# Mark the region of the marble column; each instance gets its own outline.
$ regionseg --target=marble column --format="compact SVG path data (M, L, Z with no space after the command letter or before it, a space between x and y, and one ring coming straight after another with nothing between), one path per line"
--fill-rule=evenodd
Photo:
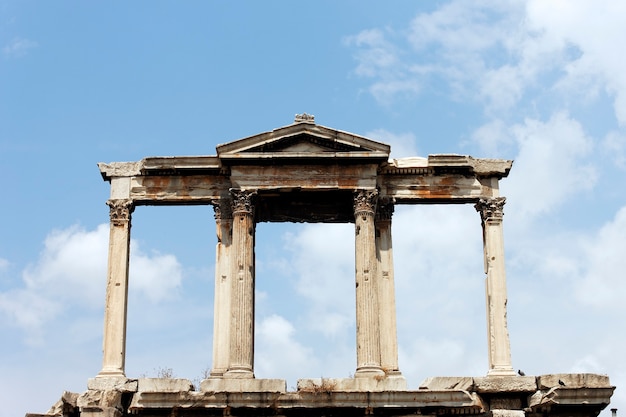
M125 377L125 357L128 287L131 216L134 209L133 201L129 199L111 199L106 202L110 209L110 231L107 276L103 345L103 367L97 377Z
M366 377L384 375L381 365L379 310L378 298L379 294L375 233L375 224L374 219L378 194L376 190L357 190L354 197L355 235L356 313L357 353L357 368L354 377Z
M230 296L231 288L230 271L232 235L232 202L229 197L212 202L216 226L217 241L216 248L214 305L213 344L213 355L212 368L210 372L210 377L222 377L228 368L229 362L230 327Z
M488 376L515 375L511 362L510 343L507 325L507 317L506 306L507 302L506 279L504 256L504 245L502 223L505 197L495 197L493 198L481 198L475 206L476 210L480 213L482 222L484 255L486 278L486 295L488 335L489 363Z
M232 247L230 255L231 259L230 265L231 289L230 299L231 303L230 326L229 362L228 370L223 376L231 378L254 378L253 368L254 356L254 289L255 285L254 244L255 233L254 210L254 204L255 192L232 189L231 193L233 201L232 210L233 221L232 228Z
M399 374L396 315L393 256L391 222L394 206L393 202L388 199L379 199L375 218L376 236L377 273L379 290L379 318L381 366L387 375L394 374Z

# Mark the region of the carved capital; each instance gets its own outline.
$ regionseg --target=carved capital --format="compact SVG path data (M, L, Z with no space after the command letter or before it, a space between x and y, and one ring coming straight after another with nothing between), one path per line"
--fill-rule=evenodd
M376 212L376 208L378 195L378 190L357 190L354 194L354 211L355 215L362 212L373 214Z
M223 219L232 219L232 201L229 199L220 199L218 200L214 200L209 203L213 206L214 212L214 217L217 223Z
M503 207L506 201L506 197L496 197L494 198L481 198L474 206L476 210L480 213L482 221L485 222L495 220L501 220L503 217Z
M132 199L109 199L106 203L110 208L110 221L112 225L117 226L122 226L130 222L132 213L135 207Z
M394 201L390 198L387 197L383 198L378 199L376 215L376 221L390 221L394 212L395 208Z
M243 190L235 189L231 189L230 191L232 198L232 214L241 213L253 214L254 210L254 200L256 196L256 192L252 191Z

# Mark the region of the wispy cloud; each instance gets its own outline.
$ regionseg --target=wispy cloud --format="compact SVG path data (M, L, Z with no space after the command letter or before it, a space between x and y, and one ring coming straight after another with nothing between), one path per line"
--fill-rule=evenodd
M36 42L28 39L16 37L6 44L2 49L4 56L9 57L20 57L26 55L30 50L35 48L40 45Z

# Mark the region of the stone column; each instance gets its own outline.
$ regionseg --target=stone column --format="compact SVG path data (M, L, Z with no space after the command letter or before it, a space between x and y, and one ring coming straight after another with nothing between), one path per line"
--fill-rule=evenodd
M254 280L255 276L254 251L255 226L254 219L254 199L256 193L248 191L231 189L231 194L233 199L232 212L233 219L232 232L232 245L230 266L231 288L231 298L229 363L228 370L223 376L233 378L254 378L253 370L254 352Z
M510 375L515 375L511 362L510 345L507 323L506 310L507 299L505 266L504 259L504 247L502 223L505 197L495 197L493 198L481 198L475 206L476 210L480 213L482 222L484 255L486 278L486 294L489 359L489 376Z
M111 199L106 202L110 209L110 231L108 261L103 344L103 367L97 377L125 377L125 357L128 287L129 260L131 217L134 208L133 201L129 199Z
M379 294L377 271L377 264L374 219L378 194L376 190L357 190L354 197L355 233L356 304L357 359L357 368L354 377L364 377L384 375L381 365L379 314L378 298Z
M393 202L388 199L383 200L379 199L375 218L376 234L376 253L378 262L377 271L379 290L379 314L381 366L387 375L394 374L400 374L398 364L398 354L394 276L391 223L394 206Z
M214 306L213 349L213 356L212 367L210 377L221 377L227 371L229 363L230 328L230 318L231 314L230 307L230 295L232 283L230 279L230 258L232 239L232 202L229 197L212 203L215 215L217 239L216 250L215 279Z

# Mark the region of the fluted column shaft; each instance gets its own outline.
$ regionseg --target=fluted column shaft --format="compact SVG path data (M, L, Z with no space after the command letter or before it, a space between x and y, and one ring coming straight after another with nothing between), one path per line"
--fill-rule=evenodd
M213 203L216 225L217 240L216 249L214 307L213 346L213 355L212 368L210 373L211 377L221 377L227 371L229 364L230 328L231 322L230 296L232 283L230 279L231 267L232 225L232 201L228 198L224 198Z
M379 289L379 316L381 367L387 374L394 373L399 373L397 336L396 313L393 259L391 220L395 205L390 201L381 201L379 198L375 221L376 231L376 249L378 264L377 273Z
M366 376L385 375L381 367L379 313L378 297L379 293L378 283L374 217L375 217L377 194L377 190L359 190L354 194L355 234L356 304L357 356L357 367L355 377Z
M255 234L254 211L254 192L239 190L231 190L233 201L232 249L230 266L231 288L230 300L231 300L229 363L228 370L225 374L226 377L239 378L253 378L254 342L254 280L255 276L254 255L254 240Z
M107 275L103 344L103 365L98 377L125 377L125 357L128 287L131 215L134 209L133 201L129 199L112 199L106 202L110 209L110 230Z
M502 222L505 197L495 197L481 200L474 206L481 215L483 234L483 242L486 279L486 293L489 359L489 368L488 375L515 375L511 362L510 343L507 325L507 317L506 306L507 302L506 279L504 256L504 246Z

